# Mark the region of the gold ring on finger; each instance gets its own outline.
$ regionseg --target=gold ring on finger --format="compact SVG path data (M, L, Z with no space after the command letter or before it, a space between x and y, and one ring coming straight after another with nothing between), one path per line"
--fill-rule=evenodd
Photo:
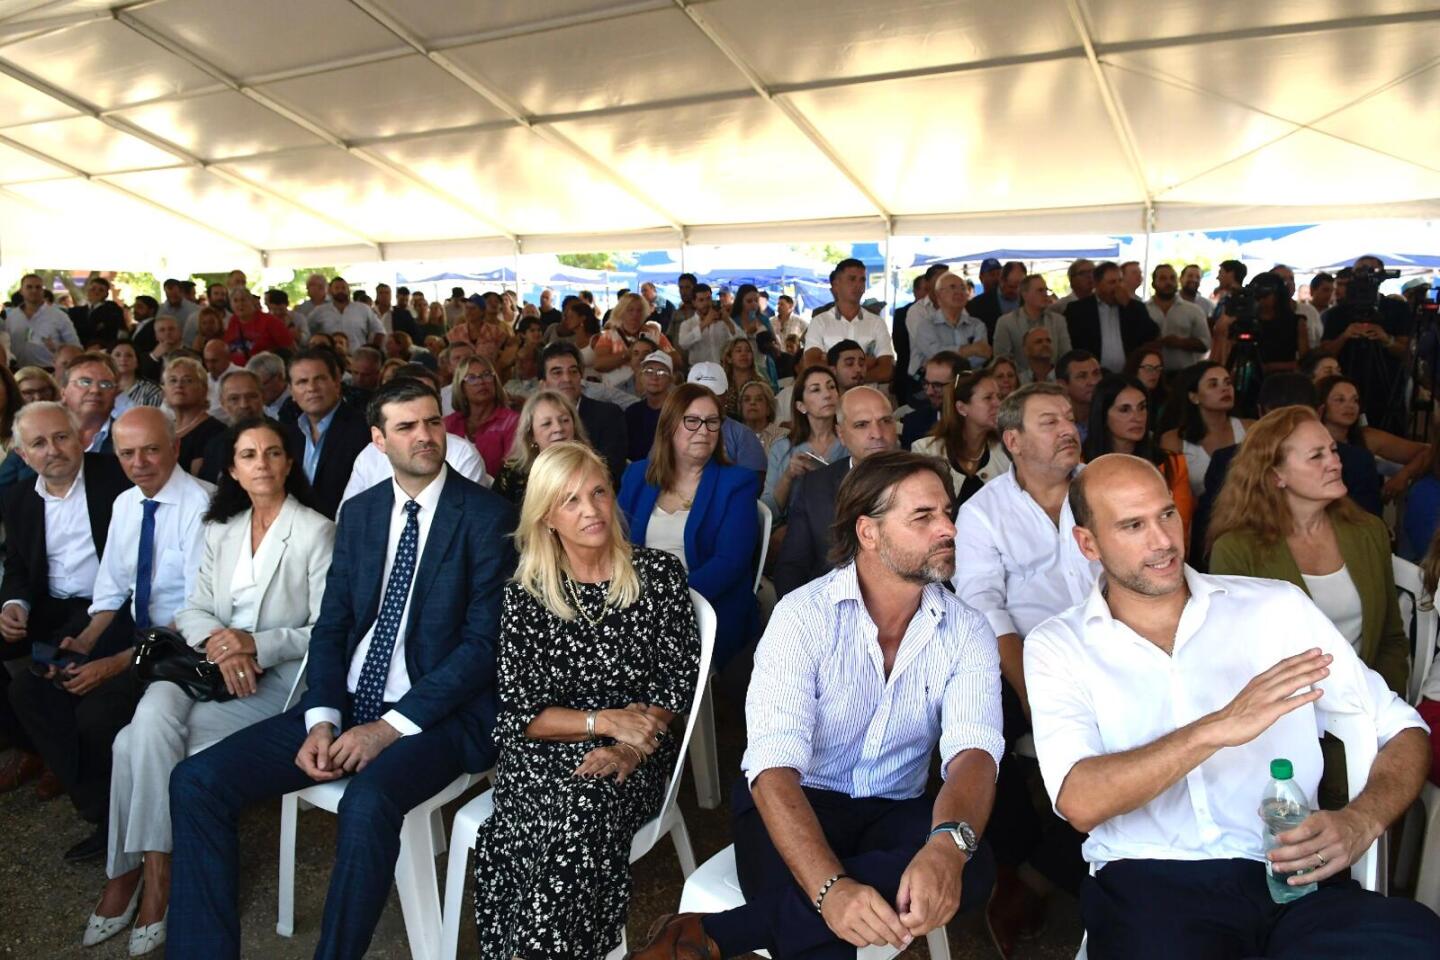
M1319 862L1319 867L1324 867L1328 862L1326 858L1321 853L1317 851L1315 854L1315 856Z

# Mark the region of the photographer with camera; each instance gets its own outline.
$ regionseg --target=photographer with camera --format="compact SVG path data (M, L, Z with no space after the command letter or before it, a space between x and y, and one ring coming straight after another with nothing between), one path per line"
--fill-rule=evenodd
M1266 374L1296 370L1300 356L1309 350L1306 319L1295 314L1284 280L1272 271L1258 274L1247 286L1232 292L1223 302L1221 315L1215 327L1211 359L1226 365L1234 379L1237 396L1237 407L1246 417L1255 415L1260 383Z
M1398 276L1398 271L1388 271L1379 257L1368 255L1357 259L1348 277L1340 276L1345 282L1343 295L1337 290L1339 301L1322 316L1324 328L1321 348L1336 357L1345 371L1357 381L1364 404L1364 413L1370 425L1395 433L1405 432L1404 363L1410 344L1410 321L1404 303L1380 296L1379 287L1384 280Z

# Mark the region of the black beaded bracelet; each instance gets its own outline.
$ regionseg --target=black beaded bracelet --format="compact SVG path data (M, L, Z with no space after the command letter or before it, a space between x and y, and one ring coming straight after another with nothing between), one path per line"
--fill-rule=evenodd
M813 903L817 913L823 914L823 901L828 893L835 883L844 878L848 878L848 874L843 873L839 873L827 879L820 889Z

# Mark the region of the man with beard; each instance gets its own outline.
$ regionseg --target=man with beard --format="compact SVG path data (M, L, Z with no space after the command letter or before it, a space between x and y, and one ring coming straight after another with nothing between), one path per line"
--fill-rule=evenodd
M957 563L954 584L958 597L984 615L998 639L1006 749L997 780L995 814L990 833L997 860L997 894L986 911L990 932L1002 955L1009 956L1019 938L1038 933L1044 919L1041 898L1051 884L1074 890L1085 873L1078 851L1080 838L1048 810L1043 820L1034 807L1013 744L1030 730L1030 711L1021 650L1026 635L1040 623L1082 601L1092 586L1100 567L1081 554L1071 533L1075 523L1068 500L1069 487L1081 460L1081 443L1067 389L1060 384L1034 383L1019 388L1002 401L996 426L1014 466L1010 472L985 484L960 510L956 522Z
M1210 348L1211 336L1207 315L1197 306L1179 297L1177 277L1172 266L1168 264L1159 264L1152 273L1152 285L1155 295L1145 304L1151 319L1159 326L1165 372L1172 374L1203 358Z
M179 764L170 780L174 840L168 950L172 956L242 956L239 881L239 819L244 808L319 783L350 777L338 809L336 849L316 956L358 958L365 954L393 884L403 820L408 811L465 772L478 773L494 764L495 670L502 586L514 568L514 511L507 502L446 468L445 431L437 393L426 383L400 377L378 391L366 411L372 439L394 466L394 477L358 495L342 512L320 615L311 629L306 691L300 705L238 732Z
M858 462L841 486L836 508L834 570L781 600L757 649L746 710L749 738L733 800L736 866L746 905L716 915L684 914L663 918L632 956L638 960L716 960L763 948L780 957L854 956L854 947L887 943L897 950L943 926L958 911L984 904L993 875L988 849L979 842L992 805L994 774L1001 746L997 664L993 636L984 619L941 586L954 569L956 552L949 470L936 459L894 450ZM944 782L932 801L925 790L937 745Z
M1213 301L1199 293L1202 276L1202 269L1197 264L1188 264L1181 270L1179 297L1184 301L1200 308L1208 319L1214 313L1215 305Z
M1198 574L1183 563L1183 527L1166 482L1151 463L1125 454L1097 458L1068 491L1076 544L1105 573L1081 603L1034 629L1025 645L1025 673L1031 684L1037 757L1049 796L1060 814L1088 834L1084 857L1099 869L1086 881L1081 910L1091 959L1171 956L1179 958L1418 956L1429 955L1440 940L1440 919L1420 903L1364 891L1348 876L1350 867L1415 800L1426 777L1428 746L1420 716L1367 668L1325 614L1295 586L1270 580ZM1277 837L1278 846L1267 852L1266 827L1256 812L1257 796L1273 758L1285 758L1302 793L1314 797L1323 766L1317 732L1326 711L1347 714L1357 736L1378 749L1363 790L1339 811L1321 810ZM1266 881L1271 866L1275 880L1304 869L1290 884L1320 886L1286 904L1275 903Z

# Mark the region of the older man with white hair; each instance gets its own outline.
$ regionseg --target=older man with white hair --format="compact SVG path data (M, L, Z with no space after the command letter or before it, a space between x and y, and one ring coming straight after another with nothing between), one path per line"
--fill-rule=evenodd
M939 307L917 324L911 344L909 372L913 376L918 374L928 358L945 350L953 351L966 361L971 368L982 366L993 354L985 324L968 313L966 309L970 291L963 277L947 271L933 281L932 294Z
M311 273L305 282L308 296L306 300L294 307L294 312L298 314L308 323L310 315L313 311L327 302L328 298L328 280L322 273Z

